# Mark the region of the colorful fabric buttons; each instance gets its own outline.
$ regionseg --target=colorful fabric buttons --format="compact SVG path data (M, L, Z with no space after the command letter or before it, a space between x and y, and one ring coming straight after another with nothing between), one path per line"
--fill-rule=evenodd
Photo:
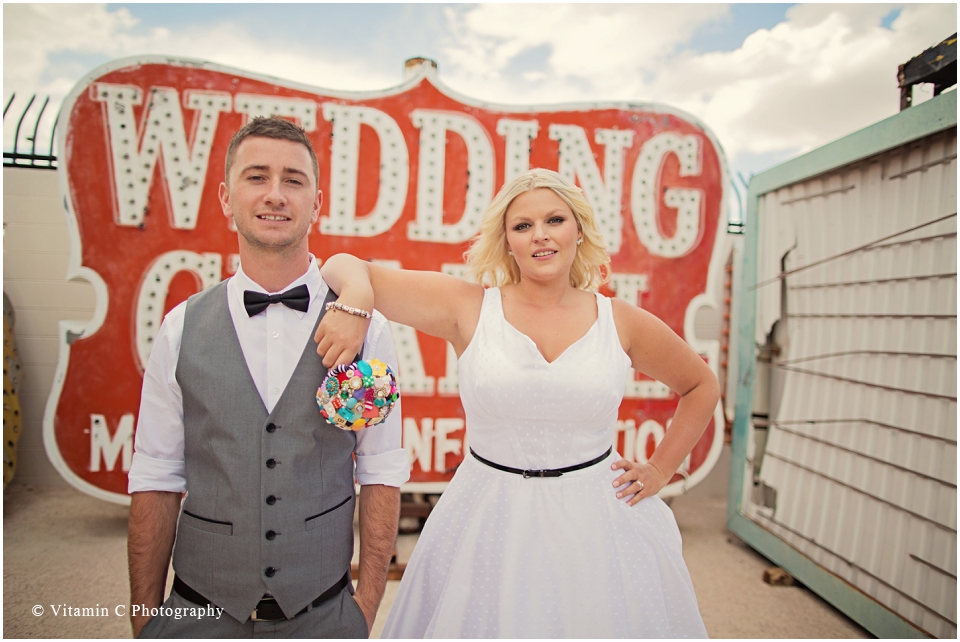
M330 422L344 430L359 430L367 426L379 424L389 415L399 397L399 392L394 374L386 364L378 360L360 360L352 364L337 366L330 370L318 389L316 397L322 416Z

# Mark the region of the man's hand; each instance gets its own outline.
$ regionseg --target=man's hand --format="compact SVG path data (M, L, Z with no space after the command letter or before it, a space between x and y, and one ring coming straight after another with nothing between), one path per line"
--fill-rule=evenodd
M399 517L400 499L399 488L381 485L363 485L360 490L359 501L360 556L358 585L354 598L364 614L368 625L368 634L372 629L385 588L390 561L396 540Z
M369 635L373 626L382 596L382 590L381 595L377 596L374 591L364 591L364 586L359 584L353 597L357 604L360 608L366 620Z
M151 609L161 606L164 600L166 577L173 546L182 494L178 493L152 491L132 493L128 535L128 552L131 604L141 604ZM134 616L131 608L130 614L134 639L138 636L151 617L142 615Z
M358 316L334 309L325 313L315 333L315 340L318 344L317 352L322 358L323 365L329 369L337 365L353 363L362 346L370 323L370 319Z

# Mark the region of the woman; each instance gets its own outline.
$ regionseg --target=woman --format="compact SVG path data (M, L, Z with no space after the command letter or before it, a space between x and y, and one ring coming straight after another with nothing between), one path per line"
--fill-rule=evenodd
M592 210L580 192L551 171L536 168L505 185L483 217L480 234L465 256L476 283L437 273L387 269L343 254L330 258L322 268L323 277L340 296L339 303L363 310L379 309L387 318L449 341L458 355L460 387L470 450L428 520L409 563L384 630L384 637L706 637L683 556L679 532L670 509L657 497L702 434L719 400L719 383L703 360L663 323L646 311L593 292L609 275L609 261ZM681 398L669 429L648 464L631 463L609 450L629 366L667 384ZM328 363L349 361L358 351L367 320L349 314L327 314L317 332L318 350Z

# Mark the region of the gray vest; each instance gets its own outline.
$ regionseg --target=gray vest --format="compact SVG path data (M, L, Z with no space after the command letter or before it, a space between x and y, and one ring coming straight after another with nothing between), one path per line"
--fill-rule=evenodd
M176 378L182 389L187 493L179 520L173 559L174 571L185 583L241 622L246 621L266 591L272 594L288 618L293 616L349 571L353 548L353 521L355 500L353 451L356 444L356 435L331 425L322 418L314 396L326 372L311 336L290 380L272 413L267 413L246 364L228 306L226 281L188 299Z

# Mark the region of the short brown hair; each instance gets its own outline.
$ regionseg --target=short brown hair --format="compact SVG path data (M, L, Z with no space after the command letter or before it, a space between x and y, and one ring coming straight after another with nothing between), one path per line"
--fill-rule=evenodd
M319 184L319 167L317 157L311 143L304 130L291 122L277 116L266 117L258 116L251 120L232 137L227 150L225 164L225 183L229 181L229 173L233 163L236 151L243 140L249 137L260 137L292 141L304 145L308 150L312 163L316 183Z

